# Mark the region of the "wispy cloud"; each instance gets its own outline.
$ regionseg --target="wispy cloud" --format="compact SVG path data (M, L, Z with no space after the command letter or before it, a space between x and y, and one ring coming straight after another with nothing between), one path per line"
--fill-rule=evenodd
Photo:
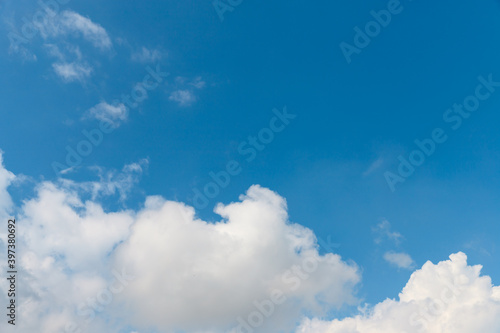
M87 187L87 190L92 193L92 199L94 200L100 196L109 196L118 193L121 201L126 200L128 195L131 191L135 184L139 182L144 171L147 170L149 163L149 159L141 159L140 161L126 165L123 168L120 173L114 170L108 171L100 167L94 167L94 169L98 171L99 181L80 183Z
M192 91L188 90L177 90L173 92L172 92L169 98L169 100L173 101L178 103L178 105L184 107L192 105L196 100L196 98Z
M65 61L66 57L65 55L57 45L50 43L48 43L43 45L48 55L57 59L60 61Z
M93 68L84 61L79 46L74 45L62 37L73 36L79 36L101 50L106 50L110 49L112 45L110 37L104 28L90 19L70 10L63 11L59 13L46 9L49 11L43 20L33 20L32 25L33 29L39 34L44 41L43 49L49 56L58 60L52 66L56 74L65 82L84 82L93 73ZM11 45L11 50L31 54L31 51Z
M182 107L186 107L191 105L196 102L197 98L194 91L197 89L199 90L204 88L206 86L206 82L202 80L201 75L191 80L187 79L189 78L178 76L180 77L176 77L175 82L177 87L181 87L171 93L169 99L170 100L178 103L178 105Z
M63 81L68 82L72 82L77 81L84 82L91 74L93 70L90 66L83 64L74 62L72 63L55 63L52 65L55 72Z
M44 48L48 55L57 59L57 60L52 66L56 74L65 82L71 82L78 81L83 83L86 79L90 77L93 71L93 68L82 60L82 55L78 46L66 45L62 48L55 44L48 43L44 44Z
M156 49L149 49L145 47L142 47L141 50L132 53L131 58L134 61L144 63L153 63L157 62L163 58L165 54L165 53L160 51Z
M43 39L47 39L51 37L56 37L70 35L80 35L96 47L103 50L111 48L112 44L111 40L106 30L102 26L83 16L73 11L63 11L62 13L56 14L50 19L39 22L34 22Z
M393 231L392 230L390 222L386 220L384 220L371 230L375 233L375 238L374 240L376 244L380 244L385 239L391 240L397 244L399 244L401 240L403 237L399 232Z
M402 234L396 231L393 231L390 223L386 220L384 220L371 230L375 234L374 241L377 246L381 247L389 245L389 248L395 247L398 248L400 244L402 239L404 238ZM404 252L400 251L389 250L384 253L383 258L385 261L399 268L408 269L413 269L415 265L414 261L409 254Z
M376 160L363 172L363 176L365 176L365 177L371 174L381 167L382 166L384 161L381 157Z
M198 89L201 89L205 87L206 83L207 82L203 81L201 77L199 76L197 77L189 83L191 85Z
M86 117L90 118L94 118L103 121L111 123L115 128L119 126L128 119L128 110L126 106L122 103L114 105L109 104L106 102L101 102L92 108L88 110Z

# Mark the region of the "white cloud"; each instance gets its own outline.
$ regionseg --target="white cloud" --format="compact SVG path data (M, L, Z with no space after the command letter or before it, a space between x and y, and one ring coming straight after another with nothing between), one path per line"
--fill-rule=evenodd
M97 48L103 50L109 50L112 46L111 40L106 31L103 27L87 18L73 11L66 10L58 13L49 10L43 19L37 20L30 23L33 27L40 35L45 42L44 48L48 55L57 59L57 62L53 63L52 66L56 74L62 78L65 82L72 82L76 81L83 82L91 75L94 69L84 61L79 47L59 37L74 36L80 36ZM31 52L11 41L10 51L19 52L25 57L31 57ZM32 56L36 59L36 55Z
M386 220L384 220L375 227L371 229L375 234L376 235L374 240L376 244L380 244L381 243L386 239L390 240L397 244L399 244L401 240L403 237L399 232L393 231L392 230L390 222Z
M375 227L371 229L375 235L374 241L379 247L386 240L398 246L403 238L403 237L399 232L393 231L390 223L386 220L384 220ZM383 257L385 261L399 268L409 269L413 269L415 264L413 260L410 255L404 252L396 252L391 250L386 252Z
M89 40L94 46L106 49L111 47L111 41L105 29L101 26L93 22L88 18L84 17L77 13L70 11L64 11L62 14L62 18L61 20L63 25L68 28L81 33L85 39Z
M57 45L49 43L43 45L48 55L57 59L60 61L65 61L66 57Z
M253 185L239 202L226 205L219 205L215 211L224 218L221 222L210 223L197 219L193 209L182 204L166 201L158 197L150 197L143 212L139 214L131 236L116 252L117 266L128 263L132 274L138 276L137 282L130 286L122 295L127 302L136 324L146 322L155 324L164 332L174 327L187 330L232 328L238 317L246 318L255 310L254 301L261 302L269 298L271 290L280 290L290 302L275 307L275 314L263 324L269 329L278 322L284 325L292 325L301 311L306 309L314 313L321 314L325 307L330 308L353 302L352 289L359 279L356 267L346 264L335 254L318 255L316 241L312 231L299 225L288 223L285 200L272 191ZM309 259L318 265L305 279L300 279L300 273L293 273L293 267L303 267Z
M122 169L120 173L115 170L105 170L104 168L96 166L88 168L97 172L99 180L97 181L75 182L67 179L60 179L58 184L60 188L70 191L76 192L81 191L91 194L91 199L94 200L101 197L110 196L118 193L120 197L120 201L124 201L132 190L133 186L139 182L142 175L147 168L149 163L149 159L142 159L140 161L126 165ZM61 173L66 174L74 170L69 170Z
M398 252L389 251L384 254L384 259L391 264L396 266L399 268L410 269L414 268L415 263L411 257L411 256L406 253L402 252L398 253Z
M190 83L191 85L198 89L201 89L205 87L206 83L207 82L203 81L201 77L197 77L191 82Z
M198 76L191 80L190 81L188 77L178 76L175 78L175 82L178 87L180 87L188 85L193 87L197 89L202 89L206 86L206 82L203 80L201 76Z
M60 13L55 13L46 20L39 22L34 22L36 27L44 39L52 37L56 37L70 35L81 35L86 40L93 44L97 48L105 50L111 48L112 44L109 36L105 29L100 25L81 15L73 11L66 10Z
M125 327L137 330L155 327L165 332L174 327L193 332L230 332L238 317L248 322L249 315L256 313L258 303L267 307L273 290L280 290L288 301L273 306L272 315L265 317L262 331L291 331L297 319L305 312L314 319L304 319L296 333L496 333L500 331L500 287L492 285L490 277L480 275L481 266L468 266L465 253L451 254L450 259L436 264L428 262L413 274L397 300L388 299L372 307L367 307L358 315L340 320L321 320L331 308L355 301L351 291L360 279L356 265L345 262L336 254L319 255L313 231L288 221L286 201L272 191L254 185L238 202L217 206L216 211L224 219L213 224L196 218L194 209L179 202L168 201L160 197L147 197L144 207L137 210L106 211L95 199L95 190L105 196L117 190L108 184L116 181L115 176L105 172L96 187L69 182L43 182L38 185L34 197L25 199L22 207L15 208L7 188L18 178L0 163L0 216L15 209L19 223L18 246L24 250L19 255L18 264L23 273L18 278L24 294L18 298L18 316L17 331L21 333L63 331L71 322L83 330L99 333L119 331ZM113 289L119 271L134 276L133 280L128 277L119 291ZM125 167L123 172L133 175L142 172L144 164L140 162ZM0 281L0 303L6 304L7 281ZM0 246L4 246L7 237L4 229L0 231ZM0 260L0 271L6 271L5 262ZM110 301L102 303L109 295ZM90 193L90 199L82 199Z
M87 111L87 117L94 118L103 121L111 123L115 128L120 126L122 123L128 119L128 110L126 106L122 103L111 105L106 102L102 102Z
M481 266L468 266L466 254L458 253L437 264L427 263L413 274L399 296L399 300L388 299L372 307L367 307L358 315L340 320L320 320L337 307L356 302L352 291L361 279L356 264L344 262L337 254L319 255L314 232L288 220L286 201L274 192L254 185L237 202L226 205L218 205L215 211L223 218L217 222L207 222L197 218L192 207L157 196L147 197L144 206L136 210L124 209L109 212L95 199L119 191L118 186L110 183L133 183L147 162L143 161L123 167L124 181L117 180L116 174L102 173L102 179L94 184L63 181L38 183L34 196L24 199L21 207L15 207L7 188L18 179L0 163L0 217L15 210L19 224L17 245L24 250L18 256L18 285L23 287L17 309L19 319L16 326L19 333L64 331L72 323L84 331L100 333L128 330L143 331L153 329L168 332L175 328L189 332L222 332L241 333L233 328L239 318L247 322L257 311L270 313L269 317L261 314L263 325L252 331L259 332L292 331L298 319L306 314L313 319L304 319L295 332L303 333L498 333L500 329L500 287L493 286L490 277L480 275ZM7 280L0 281L0 304L7 304ZM269 308L271 296L278 289L286 300ZM5 229L0 229L0 247L5 248L7 237ZM122 288L114 289L120 275L122 279ZM6 271L5 261L0 261L0 271Z
M201 76L196 77L191 80L185 77L179 76L175 78L175 90L169 95L169 100L179 103L177 104L182 107L186 107L191 105L196 102L197 98L195 94L195 90L203 89L206 85Z
M7 217L12 213L13 203L9 193L7 189L14 181L16 177L13 173L7 170L3 166L3 152L4 151L0 150L0 217L3 221Z
M177 90L173 92L172 92L169 98L169 100L177 102L179 105L185 107L185 106L189 106L195 102L196 101L196 97L192 91L188 90Z
M58 186L49 182L44 182L37 187L37 197L26 202L21 219L24 225L22 237L29 240L29 249L35 252L38 258L57 261L56 256L63 256L64 265L73 270L84 269L89 269L93 264L102 268L103 254L109 253L118 240L124 239L129 233L128 229L133 221L132 217L126 212L105 214L101 206L91 201L82 201L77 192L63 186Z
M275 327L292 327L303 310L317 315L346 303L354 303L353 288L360 280L356 265L345 262L336 254L319 255L313 231L288 221L285 199L269 190L254 185L239 201L225 206L219 205L215 211L224 218L218 223L209 223L196 218L194 209L179 202L168 201L160 197L147 197L144 207L137 210L108 211L96 200L95 191L103 195L118 191L115 177L105 175L97 184L82 184L63 180L38 184L33 198L25 198L23 205L17 208L17 219L22 222L18 237L19 246L23 251L18 259L20 274L18 284L23 287L23 297L19 298L17 331L21 333L63 331L68 324L73 323L83 330L99 333L118 331L124 328L147 329L152 326L165 331L171 328L225 331L236 325L238 316L244 317L256 310L253 302L269 299L271 290L280 289L288 301L278 306L264 325L274 332ZM7 187L15 176L0 165L0 199L12 207ZM113 270L121 271L136 277L120 291L109 293L116 279ZM142 172L144 164L138 163L127 166L124 171L132 175ZM0 280L0 303L6 304L7 281ZM0 230L0 246L6 242L5 230ZM0 260L0 270L5 271L5 262Z
M92 194L92 199L95 200L101 194L105 196L114 194L117 192L120 196L120 200L126 200L134 185L138 183L144 171L148 167L149 161L148 159L143 159L137 162L129 164L124 166L120 173L112 171L106 171L101 168L96 167L99 177L99 181L89 182L83 184L90 186L90 190Z
M407 284L399 295L399 300L388 299L354 317L350 317L342 320L324 321L317 319L306 319L296 331L298 333L417 333L421 332L432 333L500 333L500 287L492 285L490 277L480 275L481 266L468 266L466 254L461 253L450 255L450 260L441 262L435 265L428 261L420 270L413 273Z
M73 81L85 82L86 79L89 78L93 70L90 66L80 63L75 62L71 63L55 63L52 65L55 72L63 81L68 82L75 82Z
M143 63L153 63L158 61L162 59L164 54L160 51L155 49L149 49L145 47L141 47L143 48L139 51L134 52L131 57L133 61L135 61Z
M57 63L51 64L55 72L64 82L71 82L78 81L83 83L91 76L93 69L89 65L82 61L82 55L78 46L66 45L62 49L55 44L48 43L43 45L48 55L57 59ZM73 58L75 61L68 61L67 58Z
M68 44L64 45L62 49L56 44L51 43L47 43L43 45L49 55L55 58L61 62L66 62L68 57L72 57L78 61L81 61L83 57L79 47Z

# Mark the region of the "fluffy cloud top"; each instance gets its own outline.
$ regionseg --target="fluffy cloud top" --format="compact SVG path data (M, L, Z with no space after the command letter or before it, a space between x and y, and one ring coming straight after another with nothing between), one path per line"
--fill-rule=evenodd
M19 276L22 293L18 298L18 332L72 332L78 329L95 332L109 332L135 326L139 332L153 327L166 332L176 328L188 331L208 330L227 331L237 327L239 318L253 326L251 316L257 312L259 304L267 306L275 293L280 291L280 304L273 304L273 314L258 325L260 330L274 331L284 327L293 329L304 312L320 315L333 308L354 302L353 289L360 279L357 265L345 262L336 254L319 255L314 234L310 229L288 222L286 201L270 190L254 186L236 203L218 206L216 211L224 219L214 224L196 218L194 209L179 202L168 201L160 197L148 197L142 209L107 212L92 196L93 186L77 186L74 182L62 181L57 183L45 182L38 184L33 198L27 198L17 210L18 240L21 251L18 261L23 274ZM2 166L0 170L0 193L4 193L3 202L10 204L7 187L15 176ZM7 281L0 281L0 303L6 303ZM0 248L5 246L6 234L0 232ZM133 164L128 171L136 171L141 166ZM0 261L0 270L5 271L4 263Z
M399 301L389 299L357 316L342 320L324 321L317 319L306 319L296 333L415 333L419 332L434 333L500 333L500 287L492 285L491 279L487 276L480 276L481 266L468 266L466 254L462 253L450 255L450 260L444 261L435 265L428 261L420 270L413 273L409 281L399 296Z
M356 264L346 262L334 253L320 255L313 231L288 220L286 201L276 193L259 186L253 186L236 202L226 205L218 205L215 212L223 218L215 223L200 220L192 207L157 196L147 197L143 207L137 210L108 211L97 201L98 197L119 191L117 185L109 185L114 176L104 177L97 183L77 183L65 180L38 183L33 198L26 198L20 207L15 208L7 188L18 178L0 164L0 217L16 211L18 234L18 263L20 292L17 297L17 333L75 332L162 331L248 333L253 332L342 333L498 333L500 329L500 287L493 286L490 277L480 275L481 266L468 266L465 253L452 254L449 260L434 264L428 262L413 274L397 300L388 299L354 317L331 321L319 320L343 304L357 304L353 291L361 278ZM134 182L134 175L140 173L146 161L125 166L119 183ZM7 279L0 281L0 304L6 304ZM5 248L7 237L4 229L0 231L0 247ZM6 271L5 261L0 261L0 271ZM313 319L306 319L295 329L305 314ZM2 320L0 327L2 331L7 324Z
M175 328L187 329L228 328L235 324L238 317L247 318L255 309L254 303L269 299L272 291L279 290L290 302L276 307L276 315L268 319L261 327L272 327L276 319L288 321L283 324L294 324L301 310L308 310L319 314L330 308L353 302L352 288L359 280L357 268L342 261L339 256L332 254L321 256L317 253L315 237L312 231L296 224L288 224L285 200L271 191L254 185L240 198L241 202L218 206L216 212L225 219L215 224L196 219L193 208L156 197L148 198L144 211L140 212L132 228L132 236L115 252L118 265L128 265L131 274L138 277L136 282L121 295L136 316L135 322L145 321L156 324L164 330ZM306 270L296 273L295 269Z
M16 324L17 332L74 332L71 327L83 328L96 332L105 332L107 326L102 318L96 318L97 311L92 306L97 298L113 281L113 270L121 270L114 268L108 258L113 249L128 236L130 226L133 222L134 213L129 211L105 212L102 206L90 200L82 201L80 193L62 183L58 185L48 182L37 184L35 197L31 199L27 198L22 206L16 209L17 243L17 269L23 273L18 275L17 311L20 319ZM3 180L14 177L1 166L0 171L1 184L0 193L4 193L9 183ZM7 304L7 280L0 280L0 304ZM4 228L0 233L0 248L6 249L7 239ZM1 261L0 266L1 271L6 271L5 261ZM3 331L7 321L1 321L0 330ZM12 199L3 197L2 204ZM93 316L83 314L90 311Z

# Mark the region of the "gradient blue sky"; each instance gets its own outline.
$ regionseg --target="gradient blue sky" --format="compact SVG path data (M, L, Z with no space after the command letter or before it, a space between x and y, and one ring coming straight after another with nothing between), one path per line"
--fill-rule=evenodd
M475 92L479 75L500 81L500 2L492 0L470 2L409 0L402 1L403 10L348 64L338 45L342 42L353 43L355 25L362 27L371 20L370 11L386 8L388 1L244 1L220 21L211 1L86 1L72 0L60 8L77 12L105 29L113 45L103 50L76 36L34 37L21 52L12 48L7 34L21 30L23 17L31 17L40 7L33 1L2 1L0 11L4 23L0 28L0 109L1 117L0 144L8 170L37 179L53 180L57 178L50 164L65 161L67 145L75 147L84 137L80 131L98 128L99 121L85 116L90 108L104 101L110 103L132 89L147 73L146 67L158 65L171 75L136 108L129 110L128 119L111 133L78 167L63 176L75 180L97 180L96 172L87 167L98 166L111 170L147 158L148 168L124 205L140 207L146 194L193 204L193 188L201 188L211 180L208 173L223 170L229 160L241 161L242 172L197 214L204 219L217 220L212 208L219 202L230 203L254 183L272 189L288 200L290 219L312 229L318 237L340 244L334 251L362 267L363 281L358 294L371 304L397 295L413 271L392 266L382 258L386 251L406 252L419 267L428 260L435 262L446 259L450 253L465 251L471 264L481 264L497 285L500 281L498 260L500 225L500 89L492 94L455 132L442 118L446 110ZM398 170L398 155L407 156L416 148L413 140L429 138L434 128L443 128L450 137L393 193L384 179L384 172ZM268 125L274 108L298 115L251 163L238 153L238 145ZM48 44L58 46L67 61L79 61L93 70L85 79L67 82L55 73L53 64L60 61ZM375 227L385 220L403 237L399 243L386 239L377 245ZM185 105L172 99L175 91L190 91L194 99ZM145 48L159 56L141 61L136 57ZM110 200L110 209L118 204Z

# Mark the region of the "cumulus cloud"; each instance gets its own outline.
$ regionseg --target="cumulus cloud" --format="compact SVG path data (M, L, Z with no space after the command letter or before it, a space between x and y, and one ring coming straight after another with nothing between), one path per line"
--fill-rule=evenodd
M255 309L254 303L268 300L272 291L279 290L290 302L275 307L276 317L269 318L261 327L273 326L278 317L290 326L303 309L317 313L355 301L351 289L360 281L356 266L343 262L338 255L330 254L321 257L317 251L316 239L312 231L296 224L288 223L285 200L272 191L254 185L240 198L241 202L218 206L215 212L224 218L220 222L210 223L197 219L193 208L157 197L148 198L144 212L139 213L131 237L116 251L116 259L119 265L127 263L133 275L139 276L136 282L122 294L137 322L154 323L163 330L178 328L186 330L228 328L236 324L238 316L246 320ZM294 272L308 265L309 272Z
M128 228L133 220L131 216L125 212L106 214L101 206L91 201L82 201L76 192L49 182L44 182L37 187L37 197L26 202L23 208L23 213L20 218L23 222L24 227L22 236L28 240L30 249L36 252L36 256L45 260L56 261L57 256L63 256L65 266L74 270L81 268L87 269L95 265L102 268L103 254L109 253L116 242L124 238L128 233Z
M435 264L428 262L419 270L413 273L407 284L399 295L399 300L388 299L356 316L341 320L325 321L318 319L306 319L296 331L298 333L415 333L419 332L434 333L496 333L500 331L500 287L492 285L491 279L487 276L481 276L481 266L468 266L466 254L460 252L450 256L450 260L445 261Z
M254 185L238 202L218 206L216 212L223 218L215 224L198 219L193 208L179 202L169 201L157 196L147 197L143 207L137 210L106 211L93 194L95 187L62 180L57 182L42 182L36 186L34 197L25 199L17 214L19 247L23 249L18 260L22 274L19 278L24 291L18 300L18 332L51 332L80 329L100 333L136 328L139 332L153 327L165 331L172 329L229 331L239 323L238 318L251 323L248 317L257 311L255 303L264 304L278 290L287 301L276 305L272 316L266 319L261 328L293 328L301 313L323 314L332 309L355 301L353 291L360 278L356 264L344 262L337 254L319 255L315 235L311 230L289 222L285 200L270 190ZM16 177L1 165L0 170L0 191L2 202L11 205L7 187ZM0 302L5 305L7 281L0 282ZM125 171L139 173L143 167L140 163L129 165ZM0 246L5 246L6 235L0 230ZM97 189L101 195L106 195L109 188L105 186ZM4 262L0 262L0 270L5 271Z
M114 128L119 127L122 123L128 119L128 109L123 103L119 103L115 105L108 104L107 102L101 102L87 111L87 117L93 118L110 123Z
M68 82L72 82L76 81L83 82L90 76L93 70L90 66L80 63L74 62L72 63L54 63L53 68L55 72L63 81Z
M409 254L402 252L397 252L389 251L384 254L384 259L391 264L396 266L399 268L410 269L414 268L414 264L415 264L413 260Z
M17 244L20 249L17 256L17 269L24 273L18 275L17 285L21 287L17 295L17 314L24 319L16 322L17 332L38 332L45 333L63 331L69 325L83 326L88 317L76 316L77 311L88 311L86 303L89 298L95 298L108 284L112 268L107 257L116 245L125 239L129 232L129 227L133 221L133 215L127 211L108 213L97 203L90 201L82 201L76 191L48 182L42 182L36 186L36 197L26 199L23 206L16 209L17 231ZM9 194L5 192L10 182L15 181L17 177L0 165L0 189L2 206L12 201ZM3 278L0 282L0 303L7 304L7 280ZM96 318L90 326L87 322L85 327L101 327L94 332L106 332L102 319ZM6 248L7 236L3 228L0 232L0 248ZM6 271L5 261L1 261L0 266L1 271ZM7 324L3 320L0 327Z
M361 276L357 266L332 253L319 254L315 235L311 230L289 221L286 200L268 189L253 185L236 203L219 204L214 211L222 217L217 223L200 220L192 207L157 196L148 196L141 207L135 210L122 208L114 211L105 208L98 199L120 191L117 184L131 183L146 168L147 160L124 166L122 180L103 172L99 181L94 184L62 180L38 183L32 196L24 199L21 207L16 207L9 193L9 186L17 181L18 176L8 171L0 162L0 217L15 211L18 228L18 264L20 293L17 298L17 333L73 332L79 330L92 332L145 331L222 332L233 333L295 331L299 333L496 333L500 331L500 287L494 286L489 276L481 276L481 266L468 266L466 254L458 253L437 264L428 262L413 274L397 299L388 299L372 307L367 306L356 316L328 321L320 319L335 313L335 309L347 304L359 304L354 295ZM0 281L0 304L6 304L7 279ZM7 237L5 229L0 229L0 248L5 248ZM5 261L0 261L0 271L6 271ZM295 324L305 316L312 319L303 319L298 329Z

